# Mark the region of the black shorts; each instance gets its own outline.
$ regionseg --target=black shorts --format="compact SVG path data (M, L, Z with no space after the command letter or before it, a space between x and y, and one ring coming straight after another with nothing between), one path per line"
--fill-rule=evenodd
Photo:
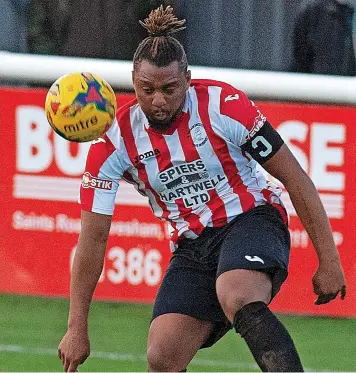
M215 286L217 277L224 272L236 269L246 269L263 271L269 275L272 281L272 298L276 295L287 276L290 248L290 237L288 229L277 209L269 205L264 205L252 209L238 216L227 225L217 228L206 227L198 238L194 240L185 238L181 240L171 259L155 301L152 320L160 315L170 313L179 313L187 315L203 320L208 320L214 322L214 328L208 340L203 344L202 348L211 346L233 327L224 314L218 300Z

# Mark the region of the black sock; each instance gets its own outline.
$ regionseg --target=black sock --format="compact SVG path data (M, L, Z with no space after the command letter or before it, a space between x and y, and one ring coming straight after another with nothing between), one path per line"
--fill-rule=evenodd
M293 342L287 330L277 318L269 309L265 303L261 302L253 302L242 307L235 315L233 323L235 329L245 340L257 363L263 372L302 372L304 371L299 357Z

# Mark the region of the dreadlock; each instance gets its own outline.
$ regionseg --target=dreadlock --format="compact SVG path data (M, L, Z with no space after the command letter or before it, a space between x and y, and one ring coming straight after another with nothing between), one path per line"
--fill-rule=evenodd
M182 70L187 71L187 58L183 47L179 41L170 35L184 29L185 19L181 20L178 20L173 13L172 7L168 6L164 9L162 4L159 8L151 11L148 17L143 21L138 21L148 32L150 36L141 41L133 57L134 68L136 68L142 60L147 60L157 66L166 66L175 61L178 61Z

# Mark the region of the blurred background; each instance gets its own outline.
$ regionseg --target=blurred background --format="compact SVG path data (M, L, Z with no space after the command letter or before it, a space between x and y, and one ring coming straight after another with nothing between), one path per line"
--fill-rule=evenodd
M356 180L356 83L356 0L178 0L174 1L138 0L0 0L0 204L2 217L0 244L0 371L62 371L56 348L66 329L67 322L70 269L80 228L80 213L77 197L89 144L69 143L53 133L48 125L43 106L48 87L63 74L75 71L95 72L107 80L115 90L119 107L132 98L131 61L138 44L147 35L137 21L146 18L149 12L161 4L174 6L177 17L187 19L187 29L176 35L186 50L193 77L223 80L245 91L274 125L316 185L328 215L347 278L348 294L344 302L338 299L327 305L315 307L311 279L318 263L307 234L296 215L287 193L282 196L289 212L292 243L290 274L280 293L271 305L290 331L307 371L356 371L356 205L354 201ZM170 256L166 225L154 219L146 202L128 185L123 183L116 201L116 210L110 235L104 269L96 291L90 317L92 354L80 371L146 371L145 349L153 301ZM189 367L188 371L259 371L242 339L231 332L211 349L200 351Z
M292 33L295 20L302 0L287 0L283 1L277 0L266 1L262 0L220 1L209 1L199 0L194 2L184 1L179 1L179 11L187 21L188 26L184 33L183 43L186 49L189 60L193 65L219 66L236 68L281 71L289 71L292 53ZM209 49L205 46L214 46Z

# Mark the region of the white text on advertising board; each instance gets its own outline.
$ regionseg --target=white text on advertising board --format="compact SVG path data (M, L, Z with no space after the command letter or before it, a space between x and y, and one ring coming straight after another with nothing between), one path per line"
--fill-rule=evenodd
M78 186L84 170L86 156L90 143L79 144L75 156L70 151L70 143L56 135L51 139L50 135L51 129L47 122L43 108L36 106L17 106L16 113L17 153L16 166L18 174L14 176L14 189L13 194L15 198L45 199L76 202L78 194ZM344 207L345 173L340 169L344 163L344 151L346 136L346 126L341 123L330 123L314 122L310 124L295 120L288 120L279 124L277 129L300 163L313 180L320 194L329 217L340 219L344 216ZM115 203L142 205L147 206L147 200L136 194L133 188L125 188L125 198L121 201ZM286 195L286 206L291 215L296 215L293 207ZM50 167L57 170L55 175L43 175ZM308 153L304 150L308 140Z

